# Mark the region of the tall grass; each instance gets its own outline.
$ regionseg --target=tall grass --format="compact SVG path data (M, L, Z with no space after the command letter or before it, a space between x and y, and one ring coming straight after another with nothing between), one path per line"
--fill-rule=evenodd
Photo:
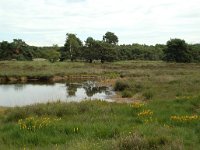
M110 103L102 101L84 101L80 103L65 103L59 102L44 104L40 104L18 108L8 108L1 119L0 136L0 148L22 148L25 146L28 148L48 149L50 147L58 147L63 150L67 147L79 149L184 149L199 149L200 125L200 114L199 107L200 97L180 97L171 101L162 101L156 100L145 103L140 102L129 104ZM171 119L172 116L192 116L195 115L199 117L197 118L180 121ZM27 129L29 124L29 127L35 125L33 120L30 125L29 119L31 116L37 123L37 128L34 130ZM43 127L39 128L39 124L46 120L50 120L48 124L43 123ZM21 122L19 125L19 119L23 123L27 124L27 128L21 128Z

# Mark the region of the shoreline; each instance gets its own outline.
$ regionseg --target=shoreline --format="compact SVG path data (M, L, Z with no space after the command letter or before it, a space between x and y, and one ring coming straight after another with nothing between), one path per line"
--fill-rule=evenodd
M17 76L19 77L10 76L0 77L0 84L7 83L25 83L33 81L39 81L43 82L41 81L48 82L62 82L70 80L99 80L103 78L101 76L93 75L70 75L60 76L56 75L54 76L40 76L36 77L28 76Z

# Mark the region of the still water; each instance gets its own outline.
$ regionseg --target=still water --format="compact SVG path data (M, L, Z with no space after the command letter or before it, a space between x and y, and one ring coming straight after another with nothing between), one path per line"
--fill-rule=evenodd
M68 83L40 84L36 83L16 84L0 84L0 106L6 106L10 107L19 106L23 106L38 103L43 103L60 100L66 102L70 102L74 101L79 102L85 99L92 99L90 100L99 99L108 101L112 101L110 98L114 93L111 88L112 87L103 87L97 86L96 82L90 81L86 81L88 82L78 83Z

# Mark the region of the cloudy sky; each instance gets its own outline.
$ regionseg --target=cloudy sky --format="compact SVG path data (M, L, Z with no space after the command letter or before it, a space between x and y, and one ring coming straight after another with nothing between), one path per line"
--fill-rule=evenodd
M4 40L11 41L15 38L23 39L24 41L30 45L43 46L50 46L54 44L63 45L66 37L66 33L76 33L79 38L83 41L90 36L101 41L103 35L108 31L114 32L119 38L120 44L130 44L134 43L149 44L164 43L171 38L179 38L184 39L189 43L200 43L200 0L0 0L0 41Z

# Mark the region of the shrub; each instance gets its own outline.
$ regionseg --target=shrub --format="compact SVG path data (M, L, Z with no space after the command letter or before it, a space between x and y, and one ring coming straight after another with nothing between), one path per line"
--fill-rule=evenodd
M123 80L119 81L116 81L114 88L115 91L124 91L124 90L129 88L130 86L128 82L126 81L121 81Z
M125 98L129 98L133 96L132 92L127 90L126 90L122 92L122 97Z
M120 150L133 150L148 149L146 148L147 146L147 142L145 138L141 136L143 135L136 133L131 133L131 134L124 138L119 141L118 146Z

